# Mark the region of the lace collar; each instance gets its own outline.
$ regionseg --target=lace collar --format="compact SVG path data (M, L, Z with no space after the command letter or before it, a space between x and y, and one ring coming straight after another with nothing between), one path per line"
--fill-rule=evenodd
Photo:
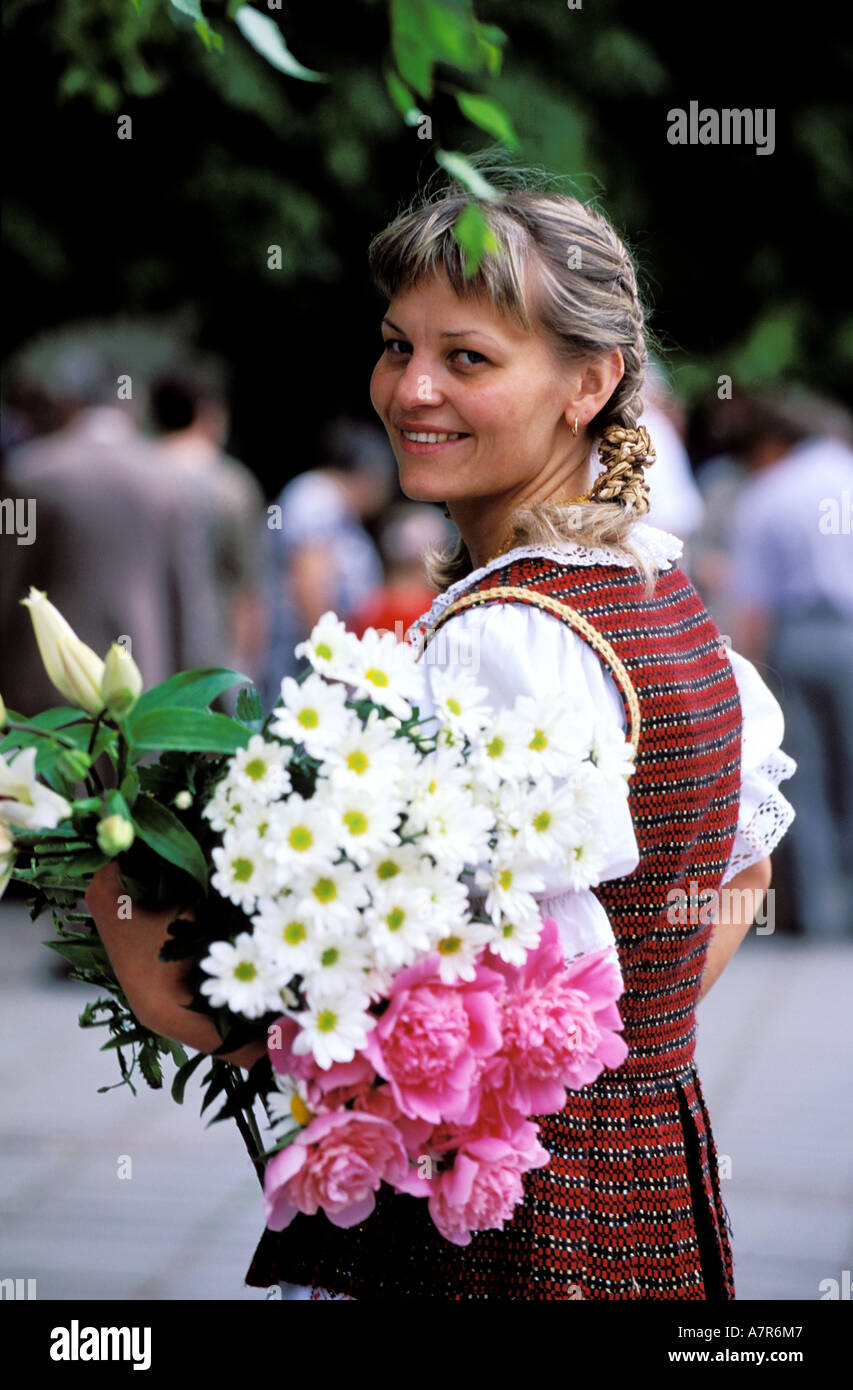
M516 547L462 578L436 597L431 606L411 626L417 629L424 629L434 623L450 604L471 586L488 574L518 559L533 557L552 559L559 563L586 565L611 564L628 568L634 563L631 558L606 546L590 547L568 538L557 545L530 545ZM643 550L659 569L667 569L683 553L683 542L676 535L644 522L636 520L628 536L638 550Z

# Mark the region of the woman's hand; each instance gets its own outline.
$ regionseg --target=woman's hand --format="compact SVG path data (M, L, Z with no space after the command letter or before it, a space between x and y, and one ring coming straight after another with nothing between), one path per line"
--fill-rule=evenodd
M757 916L771 883L772 873L771 859L767 857L746 868L726 882L720 890L721 910L709 942L701 987L698 999L702 999L716 981L743 940Z
M213 1021L186 1008L194 996L185 979L189 968L187 961L167 962L159 960L159 952L169 938L168 928L178 915L176 908L155 912L147 911L132 903L122 883L117 864L113 861L95 874L85 896L85 900L120 984L136 1017L144 1027L200 1051L210 1053L220 1046L221 1039ZM222 1058L238 1066L248 1068L267 1052L265 1042L258 1040ZM192 919L189 910L181 916Z

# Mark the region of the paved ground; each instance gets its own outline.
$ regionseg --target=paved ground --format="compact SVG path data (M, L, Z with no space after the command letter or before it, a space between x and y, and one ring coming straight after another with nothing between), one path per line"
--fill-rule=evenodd
M100 1035L77 1029L75 1020L89 991L50 975L52 955L38 944L52 931L46 921L30 924L22 903L0 903L0 1116L0 1277L36 1278L39 1299L263 1299L264 1293L241 1283L263 1225L259 1188L235 1127L223 1123L204 1133L194 1081L182 1109L164 1092L118 1090L98 1096L96 1087L114 1082L118 1071L112 1054L99 1054ZM801 938L752 936L700 1008L699 1066L721 1156L724 1195L734 1229L738 1299L819 1300L821 1282L853 1269L853 1089L850 1084L850 1001L853 996L853 942L817 944ZM132 1178L119 1178L123 1155L132 1162Z

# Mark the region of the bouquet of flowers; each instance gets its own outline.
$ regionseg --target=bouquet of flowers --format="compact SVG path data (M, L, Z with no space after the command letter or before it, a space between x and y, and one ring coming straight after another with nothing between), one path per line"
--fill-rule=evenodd
M567 1089L579 1089L627 1057L616 1000L623 990L619 968L607 950L567 963L556 922L542 918L535 894L545 888L538 866L557 863L578 890L598 883L606 782L625 792L633 768L631 744L602 733L583 743L557 702L520 698L513 708L494 712L470 671L436 671L432 678L435 712L422 720L418 703L423 682L414 647L370 629L359 640L330 612L295 651L309 663L301 679L284 678L279 703L265 719L254 691L242 689L234 717L208 709L219 694L245 677L220 669L184 672L147 691L130 655L116 643L103 661L80 641L43 594L32 591L27 603L49 676L71 705L26 719L9 711L0 752L0 890L11 874L33 887L32 915L52 909L59 939L51 943L82 977L107 991L80 1016L83 1026L107 1025L126 1083L138 1065L149 1084L162 1085L161 1055L170 1052L179 1065L171 1090L178 1101L195 1067L211 1062L202 1109L224 1094L218 1118L235 1117L263 1181L267 1226L280 1231L301 1211L348 1227L370 1216L380 1184L427 1200L430 1217L446 1240L465 1245L475 1230L502 1228L524 1197L522 1175L550 1161L532 1117L561 1111ZM195 1008L215 1019L225 1052L262 1038L267 1052L246 1076L214 1055L187 1056L180 1044L152 1033L135 1018L80 898L92 873L116 858L132 905L179 905L162 958L186 960ZM270 1137L261 1139L254 1107L261 1101Z

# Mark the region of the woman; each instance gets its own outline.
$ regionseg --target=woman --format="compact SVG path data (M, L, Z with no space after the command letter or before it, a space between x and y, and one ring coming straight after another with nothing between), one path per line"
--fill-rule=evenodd
M710 1124L694 1062L695 1005L721 972L757 914L771 879L768 855L794 814L775 785L795 767L781 750L782 712L751 666L723 646L718 630L677 561L681 542L639 520L648 507L642 468L655 460L647 432L636 428L647 349L634 269L623 245L602 215L572 198L519 183L512 175L498 202L480 205L503 249L467 279L452 228L466 200L450 191L398 218L370 247L373 275L389 302L370 394L397 456L402 491L417 501L445 501L462 537L454 553L431 564L439 595L423 622L423 713L429 713L442 636L463 665L476 653L475 677L499 706L525 693L551 696L555 718L607 724L636 743L636 768L626 797L613 807L599 888L573 893L570 872L548 878L542 908L558 922L568 957L608 946L616 950L626 986L620 1005L630 1052L623 1066L568 1097L563 1113L540 1119L540 1137L553 1160L525 1175L525 1201L504 1229L477 1232L467 1247L449 1245L430 1223L425 1202L380 1192L371 1219L348 1231L300 1214L283 1233L265 1232L246 1281L255 1286L281 1285L285 1297L600 1299L733 1299L732 1262ZM111 955L152 1027L203 1049L215 1047L212 1025L181 1013L180 974L154 960L152 946L165 935L167 915L146 916L136 946L120 941L112 905L117 884L104 876L89 898ZM246 1048L233 1059L247 1066L257 1053Z

